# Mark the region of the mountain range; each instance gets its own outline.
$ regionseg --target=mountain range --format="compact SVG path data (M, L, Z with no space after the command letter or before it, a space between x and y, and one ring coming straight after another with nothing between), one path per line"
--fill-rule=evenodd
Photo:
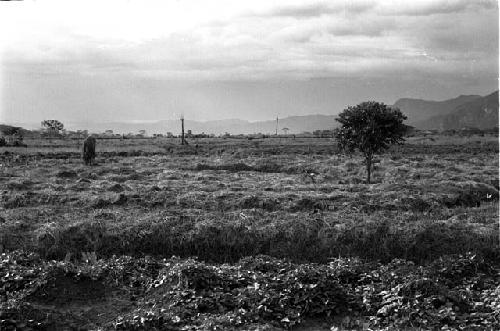
M209 133L222 134L226 132L233 134L251 134L256 133L271 134L276 132L276 128L278 128L278 133L283 134L283 128L288 128L288 134L301 133L305 131L324 130L331 129L336 126L335 115L307 115L305 116L293 116L279 119L277 124L276 120L250 122L245 120L237 119L202 121L185 120L185 131L190 130L194 133ZM68 123L64 126L69 130L89 129L89 131L102 132L111 128L114 132L121 133L135 132L136 133L140 130L146 130L147 134L172 132L175 136L180 133L181 125L180 120L162 120L157 122L137 123L112 122L102 123L89 123L88 126L78 123Z
M435 116L442 115L453 112L455 108L466 103L479 99L482 96L476 95L461 95L452 99L441 101L431 101L419 99L404 98L397 100L393 106L394 107L398 108L408 117L407 122L408 125L417 126L421 122Z
M419 99L403 98L396 101L392 107L398 107L408 118L405 124L413 126L418 129L436 129L440 130L459 129L466 127L473 127L481 129L489 129L498 126L499 103L498 96L498 91L486 96L472 95L461 95L452 99L441 101L431 101ZM338 115L321 115L292 116L278 119L278 123L274 120L252 122L239 119L215 120L202 122L185 119L185 131L190 130L194 133L207 133L222 134L226 132L233 134L251 134L255 133L272 134L276 132L283 133L285 127L290 134L302 133L306 131L311 132L315 130L326 130L336 128L338 124L335 119ZM103 132L107 130L112 130L116 133L136 133L140 130L146 130L147 134L172 132L175 136L180 133L180 120L162 120L150 122L120 122L64 123L67 130L88 130L92 132ZM28 128L37 128L33 125L17 123L16 125Z
M421 129L432 129L445 130L467 128L489 129L494 127L498 127L499 121L499 95L497 91L484 97L474 98L471 100L458 105L451 111L441 114L436 113L435 115L423 120L416 122L414 126Z

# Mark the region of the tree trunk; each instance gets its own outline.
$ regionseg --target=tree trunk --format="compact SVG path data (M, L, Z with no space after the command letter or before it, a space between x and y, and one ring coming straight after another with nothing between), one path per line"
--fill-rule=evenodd
M372 159L372 155L368 155L366 156L366 160L367 178L367 184L370 184L371 182L371 169Z

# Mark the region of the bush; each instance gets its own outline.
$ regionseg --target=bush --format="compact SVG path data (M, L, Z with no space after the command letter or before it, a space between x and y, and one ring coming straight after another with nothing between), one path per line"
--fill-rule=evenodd
M62 258L69 253L78 256L83 252L101 252L107 237L107 230L103 222L97 222L81 221L65 227L61 226L54 223L50 223L39 229L36 236L37 248L38 252L43 256L49 258Z

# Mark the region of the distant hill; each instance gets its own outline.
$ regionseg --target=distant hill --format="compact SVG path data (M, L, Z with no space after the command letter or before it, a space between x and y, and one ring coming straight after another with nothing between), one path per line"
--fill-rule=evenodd
M419 129L437 129L441 130L454 129L460 129L464 127L475 127L481 129L487 129L498 126L498 91L490 95L484 97L477 95L462 95L456 98L442 101L431 101L419 99L404 98L397 100L393 106L399 108L409 119L404 123ZM116 133L136 133L140 130L146 130L148 135L170 132L176 135L180 133L180 120L159 120L158 121L130 122L94 122L78 123L64 122L65 128L69 130L88 130L95 133L112 130ZM252 122L239 119L235 119L204 121L193 121L186 118L185 125L185 130L191 130L193 134L205 133L210 134L223 134L227 132L231 134L251 134L255 133L274 134L276 130L276 120L272 119L265 121ZM282 128L288 128L288 134L296 134L304 132L311 132L317 130L329 130L337 127L338 123L335 119L337 115L319 115L292 116L279 119L278 128L278 133L283 133ZM38 128L39 124L17 123L16 125L28 128Z
M6 135L10 135L16 131L18 131L21 135L26 136L32 133L30 131L18 126L14 126L2 124L0 124L0 136Z
M398 108L408 117L407 124L414 126L420 129L425 129L419 126L422 122L432 117L447 114L453 111L456 107L481 98L479 95L462 95L456 98L442 101L430 101L419 99L404 98L397 100L393 106Z
M470 127L481 129L488 129L498 126L499 116L499 92L497 91L489 95L475 99L466 103L459 105L449 112L441 115L431 117L425 120L416 123L416 128L446 130L453 129L457 130L458 129Z
M256 133L271 134L276 132L276 120L262 121L252 122L244 120L235 119L207 121L193 121L185 119L185 131L190 130L194 133L207 133L222 134L226 132L233 134L251 134ZM136 133L140 130L146 130L148 134L171 132L176 135L180 133L180 120L161 120L163 121L138 123L122 122L92 123L85 124L81 123L65 123L65 127L69 130L82 130L87 129L92 132L102 132L109 129L117 133L125 133L132 132ZM282 129L286 127L289 134L300 133L306 131L323 130L332 129L339 124L335 121L336 115L308 115L304 116L293 116L279 119L278 126L278 132L283 133Z

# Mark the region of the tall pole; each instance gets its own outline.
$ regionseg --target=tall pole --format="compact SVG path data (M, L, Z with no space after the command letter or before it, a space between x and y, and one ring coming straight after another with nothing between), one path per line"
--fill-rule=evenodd
M181 138L181 145L184 145L185 143L184 128L184 117L182 114L181 119L181 125L182 129Z
M279 120L277 115L276 120L276 129L275 134L277 137L278 133L278 122Z

